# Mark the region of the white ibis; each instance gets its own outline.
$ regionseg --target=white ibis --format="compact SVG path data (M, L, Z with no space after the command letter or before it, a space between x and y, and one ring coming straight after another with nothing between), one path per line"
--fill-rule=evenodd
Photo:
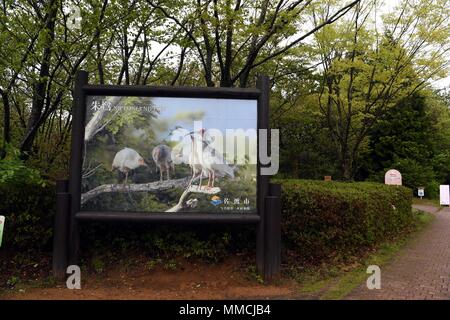
M191 138L193 142L193 150L192 150L194 162L193 163L193 167L197 170L197 174L200 170L200 182L199 186L201 187L201 179L205 171L208 176L208 188L213 188L214 186L216 176L223 176L221 177L229 176L234 179L234 170L228 164L221 153L214 148L208 143L204 139L205 129L200 129L200 137L191 132ZM194 171L193 178L195 177L195 169Z
M125 174L125 180L124 184L128 183L127 182L129 172L141 166L147 166L144 159L138 152L133 149L129 148L125 148L116 153L112 165L112 171L116 170L116 169Z
M226 177L224 176L228 176L234 179L234 170L226 162L222 155L215 149L209 145L205 145L203 152L203 163L205 168L208 173L208 187L213 188L215 180L216 175Z
M152 156L155 163L160 172L160 181L163 181L163 171L167 173L167 180L170 180L170 168L172 168L173 173L174 171L174 164L171 157L171 149L169 146L161 144L155 147L152 152Z
M200 137L196 137L194 132L189 133L191 140L191 152L189 156L189 163L192 170L192 177L190 181L189 185L191 185L196 177L199 177L199 188L201 188L203 175L208 175L202 164L203 156L202 158L203 149Z

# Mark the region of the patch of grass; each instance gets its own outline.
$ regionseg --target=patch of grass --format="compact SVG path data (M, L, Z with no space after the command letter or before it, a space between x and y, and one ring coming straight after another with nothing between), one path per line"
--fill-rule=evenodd
M440 203L439 199L425 199L427 198L422 199L414 197L412 203L418 205L427 205L434 206L438 208L440 207Z
M255 265L249 265L247 269L247 273L250 279L259 283L260 284L264 284L264 280L262 276L257 272L257 269Z
M163 260L159 258L155 259L152 259L146 263L146 269L150 271L154 270L157 266L162 264L163 262Z
M393 243L387 243L380 246L375 253L369 255L369 257L364 261L360 267L342 274L337 278L335 284L330 287L319 299L332 300L340 299L348 294L370 276L366 272L368 265L375 265L382 266L392 258L394 254L398 252L406 242L404 238L403 240Z
M431 214L415 209L413 209L413 211L415 214L415 229L416 231L420 231L421 230L431 222L434 218L435 217Z
M323 279L314 281L310 281L306 283L302 286L301 291L303 293L315 294L320 292L327 288L331 284L332 280L332 278L326 278L328 279Z
M164 269L166 270L173 271L177 270L178 266L178 264L176 260L175 259L171 259L167 261L164 264Z
M44 288L53 287L57 285L58 284L58 280L51 275L40 279L36 279L35 281L24 283L19 284L21 285L15 288L22 292L23 292L27 289L34 288Z
M92 259L92 265L96 273L101 273L103 272L105 268L105 264L103 260L99 257L97 256Z
M20 283L20 278L16 276L11 276L6 282L7 286L11 287L9 288L14 288L16 285Z
M331 266L325 263L320 266L312 267L301 270L296 270L295 267L291 270L291 274L297 282L301 284L300 292L314 297L318 295L329 287L333 281L335 277L339 276L340 270L335 266Z
M327 265L320 266L319 268L306 271L296 276L296 280L302 284L300 292L319 299L326 300L334 300L341 299L347 295L353 290L364 282L370 276L366 272L368 265L378 265L380 267L390 261L395 254L419 232L427 226L433 219L434 215L417 210L412 210L415 214L414 224L412 227L412 231L394 240L386 242L375 249L364 257L359 259L351 265L331 266L328 271Z

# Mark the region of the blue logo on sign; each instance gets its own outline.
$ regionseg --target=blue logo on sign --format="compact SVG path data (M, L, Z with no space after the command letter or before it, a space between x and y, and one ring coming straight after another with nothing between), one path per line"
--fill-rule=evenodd
M222 203L222 199L221 201L220 197L216 196L213 196L211 199L211 204L214 204L212 205L217 206L221 204Z

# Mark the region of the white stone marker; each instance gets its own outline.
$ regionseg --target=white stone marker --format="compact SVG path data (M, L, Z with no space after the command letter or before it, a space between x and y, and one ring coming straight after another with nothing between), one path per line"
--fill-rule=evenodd
M402 185L402 178L401 174L398 170L392 169L390 170L388 170L385 175L385 184L388 185Z

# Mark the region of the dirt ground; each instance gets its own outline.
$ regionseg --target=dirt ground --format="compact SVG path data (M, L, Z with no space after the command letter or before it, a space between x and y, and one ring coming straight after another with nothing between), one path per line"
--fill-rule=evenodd
M81 290L70 290L66 288L65 283L59 283L50 287L39 288L28 286L7 290L0 294L0 300L10 300L23 299L40 300L93 299L97 300L110 299L126 300L131 299L214 299L272 299L292 297L297 293L295 281L285 280L278 280L270 285L261 284L251 272L242 272L242 264L239 257L233 257L218 264L196 263L185 262L175 270L167 270L159 266L152 271L140 266L125 269L117 267L106 270L99 274L95 273L81 274Z

